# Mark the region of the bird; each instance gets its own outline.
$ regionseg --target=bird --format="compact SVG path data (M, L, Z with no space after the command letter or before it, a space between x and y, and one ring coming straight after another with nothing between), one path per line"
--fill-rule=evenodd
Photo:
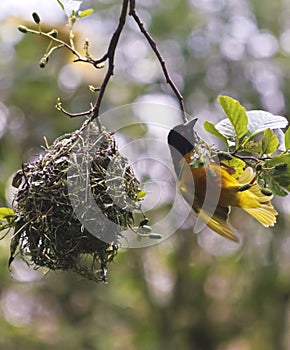
M217 152L213 147L208 145L196 132L194 128L198 119L195 118L182 124L177 125L169 131L167 139L171 155L173 166L177 176L178 182L178 188L184 198L201 220L211 229L222 236L239 243L239 232L229 223L229 215L232 207L238 207L242 209L253 217L265 227L274 226L276 220L277 212L271 203L272 194L261 190L256 180L256 175L252 167L246 167L238 178L234 177L235 169L219 161L217 156Z

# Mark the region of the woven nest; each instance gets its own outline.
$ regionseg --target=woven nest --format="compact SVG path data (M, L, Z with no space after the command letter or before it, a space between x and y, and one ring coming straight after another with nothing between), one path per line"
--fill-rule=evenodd
M124 231L133 224L133 212L139 208L138 198L139 188L139 183L127 161L118 151L113 137L107 132L98 128L93 122L86 121L80 129L57 139L51 146L47 146L44 153L37 161L24 164L22 168L16 175L13 183L18 189L15 199L15 232L11 245L11 250L15 251L16 245L22 257L36 267L45 267L51 270L72 270L89 279L103 282L106 278L107 264L113 260L118 250L118 242Z

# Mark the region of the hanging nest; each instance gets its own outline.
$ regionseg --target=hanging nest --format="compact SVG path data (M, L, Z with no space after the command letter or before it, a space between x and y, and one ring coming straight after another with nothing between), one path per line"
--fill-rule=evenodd
M108 263L116 256L118 249L118 243L123 231L129 228L133 223L133 212L140 209L140 194L139 183L127 161L118 151L113 136L104 130L100 131L94 122L86 121L79 130L56 139L51 146L46 146L45 151L35 162L27 163L19 170L14 178L13 185L18 188L15 200L15 231L11 244L11 253L10 264L17 248L24 259L36 267L45 267L51 270L72 270L89 279L96 281L105 281Z

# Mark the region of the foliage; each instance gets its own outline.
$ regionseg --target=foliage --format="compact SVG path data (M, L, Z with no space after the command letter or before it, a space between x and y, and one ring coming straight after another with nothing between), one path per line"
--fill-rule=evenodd
M257 174L257 179L263 190L268 189L275 194L281 196L286 196L290 188L290 175L289 171L290 157L288 142L290 127L286 130L285 135L281 128L287 127L288 123L286 117L276 116L266 111L252 111L246 112L245 108L241 106L237 100L227 96L219 96L218 101L222 107L228 119L223 119L216 125L206 121L204 124L205 130L216 136L225 143L227 150L226 156L233 158L225 163L231 165L235 170L237 178L241 170L245 165L244 161L255 169ZM280 155L278 151L280 146L285 150ZM279 131L280 141L279 141L275 134Z

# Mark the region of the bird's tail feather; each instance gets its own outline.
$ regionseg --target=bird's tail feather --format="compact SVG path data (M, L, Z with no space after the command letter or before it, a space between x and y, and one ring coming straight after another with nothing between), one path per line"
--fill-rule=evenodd
M204 222L205 222L207 226L222 236L236 242L240 242L239 241L238 231L232 226L230 224L227 218L225 218L215 213L212 215L209 214L205 211L201 209L198 214L199 218ZM224 208L228 211L230 209L226 208Z

